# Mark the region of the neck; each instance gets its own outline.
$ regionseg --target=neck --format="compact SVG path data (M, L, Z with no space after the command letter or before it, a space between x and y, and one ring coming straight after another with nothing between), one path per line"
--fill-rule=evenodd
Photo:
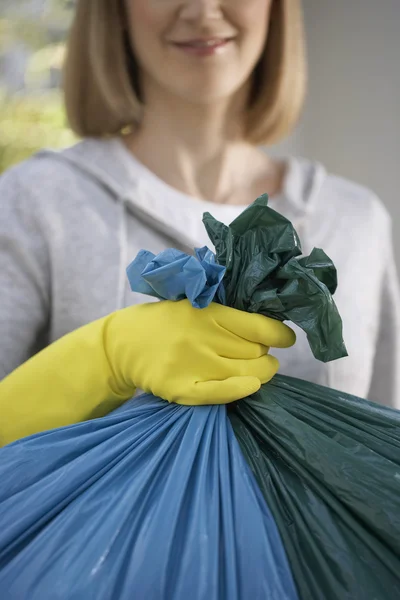
M136 157L159 177L175 188L193 196L218 202L229 202L232 192L246 176L246 171L250 163L254 158L255 148L244 140L244 107L245 93L241 92L232 100L223 100L206 104L192 104L169 97L158 90L146 104L141 124L139 129L125 138L126 144Z

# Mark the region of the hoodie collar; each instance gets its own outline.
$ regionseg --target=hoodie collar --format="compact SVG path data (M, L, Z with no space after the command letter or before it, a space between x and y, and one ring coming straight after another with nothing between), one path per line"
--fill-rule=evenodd
M185 201L197 202L202 211L215 211L216 204L194 199L171 187L150 171L134 157L128 151L120 138L100 139L88 138L71 147L61 151L42 151L38 155L52 155L71 164L97 181L118 201L123 202L127 209L151 226L182 246L189 248L193 248L193 237L185 232L183 227L176 226L176 212L173 219L169 214L167 202L162 215L157 208L156 196L167 199L169 195L174 194L175 198ZM270 205L291 220L295 227L299 227L313 210L320 194L321 188L326 177L325 169L318 163L291 157L286 159L287 167L282 192L270 199ZM232 219L239 208L223 206L232 210Z

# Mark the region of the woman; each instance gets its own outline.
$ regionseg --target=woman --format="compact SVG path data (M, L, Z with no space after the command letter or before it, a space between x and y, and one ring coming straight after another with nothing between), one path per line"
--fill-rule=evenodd
M129 292L124 268L142 247L156 253L171 245L186 250L208 243L200 215L207 209L220 221L229 222L261 193L268 192L272 206L293 221L298 230L306 253L315 246L324 248L338 267L340 284L336 299L342 317L349 357L325 366L314 360L300 331L295 347L278 353L282 372L330 386L392 406L400 406L398 334L400 330L398 287L393 258L389 218L378 199L367 189L327 173L321 165L298 159L273 160L257 148L280 139L292 131L302 108L306 77L300 0L120 0L80 0L69 40L65 82L66 106L70 124L84 141L60 153L43 152L5 174L0 181L2 216L0 227L0 285L2 292L0 317L1 375L9 373L42 346L91 321L126 306L148 300Z

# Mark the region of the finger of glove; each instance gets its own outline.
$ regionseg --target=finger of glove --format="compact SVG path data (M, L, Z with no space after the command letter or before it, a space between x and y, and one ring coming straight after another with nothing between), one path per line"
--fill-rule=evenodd
M268 347L287 348L291 346L295 343L296 337L294 331L289 327L283 323L277 320L257 314L253 314L233 309L226 311L219 311L217 317L217 322L223 327L236 335L251 342L261 344ZM222 307L226 309L229 307Z
M231 376L254 377L265 383L271 379L276 373L279 367L279 363L277 359L270 355L265 355L259 358L249 360L221 359L218 363L221 368L221 373Z
M242 399L255 393L260 389L261 383L258 378L249 376L242 377L238 376L234 376L225 380L219 381L210 381L197 383L190 398L182 398L177 401L178 404L191 405L218 405L227 404Z
M212 347L214 352L220 357L224 357L230 359L256 359L268 353L269 349L270 348L259 343L249 341L237 335L221 326L217 323L214 324L216 328L213 333L213 337L209 336L207 339Z

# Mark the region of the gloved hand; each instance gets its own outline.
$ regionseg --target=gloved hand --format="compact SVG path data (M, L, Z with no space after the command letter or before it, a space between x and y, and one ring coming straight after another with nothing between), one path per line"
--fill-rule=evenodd
M0 445L36 432L105 415L133 396L137 387L167 400L188 405L229 403L252 394L273 377L278 368L278 361L268 354L269 347L290 347L295 341L295 333L281 322L258 315L243 312L213 303L206 309L194 309L187 300L177 302L166 301L129 307L83 327L60 339L13 372L0 383Z
M279 365L277 359L268 354L269 347L289 347L295 342L294 332L281 322L258 315L247 313L213 303L208 308L200 310L192 307L188 300L177 302L166 301L156 304L145 304L116 313L109 324L107 334L107 349L115 380L121 394L138 387L166 400L185 405L214 404L223 404L243 398L255 392L275 375Z

